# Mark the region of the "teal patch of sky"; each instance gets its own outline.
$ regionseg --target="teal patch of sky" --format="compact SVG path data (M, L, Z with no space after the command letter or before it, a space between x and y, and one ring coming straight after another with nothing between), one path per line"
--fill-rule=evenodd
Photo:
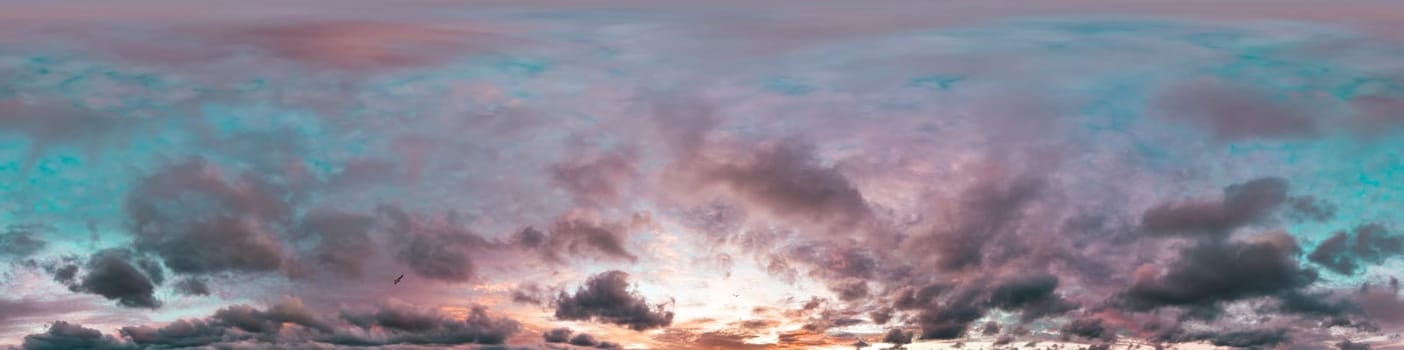
M1400 154L1404 147L1404 141L1386 141L1381 144L1363 144L1359 141L1342 138L1334 138L1289 148L1280 149L1279 152L1296 153L1300 166L1293 166L1293 187L1334 203L1340 208L1337 222L1352 225L1379 220L1395 221L1397 214L1404 211L1404 158Z
M761 83L761 87L769 91L789 96L796 96L807 95L815 90L814 83L810 80L805 78L789 76L774 76L764 79Z
M540 58L520 57L513 57L509 56L504 58L494 66L499 70L519 77L528 78L534 77L550 69L552 65L549 61Z
M938 73L918 77L910 79L908 85L941 91L949 90L954 87L957 83L965 80L966 76L961 74L947 73Z

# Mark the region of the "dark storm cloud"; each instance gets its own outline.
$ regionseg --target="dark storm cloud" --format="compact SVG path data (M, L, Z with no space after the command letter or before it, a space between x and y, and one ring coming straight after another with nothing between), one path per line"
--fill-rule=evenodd
M74 290L100 295L110 300L116 300L119 305L127 307L156 308L162 304L153 296L156 284L153 277L131 262L136 259L132 252L122 249L109 249L95 253L84 267L84 274L77 285L71 286Z
M22 258L27 257L43 249L47 243L41 239L39 235L33 228L26 226L11 226L4 232L0 234L0 258L10 257L13 258Z
M1404 236L1391 235L1382 225L1374 224L1360 225L1353 230L1354 240L1344 231L1337 232L1319 244L1308 256L1308 260L1324 267L1331 271L1344 275L1353 275L1362 263L1378 264L1391 257L1404 254Z
M1238 184L1231 185L1225 188L1220 199L1206 200L1192 200L1159 204L1147 210L1141 217L1141 224L1144 229L1153 234L1221 235L1240 227L1262 219L1285 201L1288 188L1286 180L1274 177L1264 177Z
M315 211L304 216L301 220L298 232L299 238L314 239L317 245L312 249L311 257L316 263L333 272L346 277L361 277L366 260L375 255L376 251L370 236L370 230L374 228L375 220L373 216L331 211Z
M621 271L608 271L590 277L584 285L576 290L575 295L569 295L562 291L555 301L556 307L555 318L563 320L589 320L620 325L635 330L643 330L671 325L674 314L660 306L653 306L640 296L629 290L628 274Z
M1207 307L1221 302L1261 296L1269 296L1302 288L1316 281L1318 276L1314 270L1301 268L1295 258L1297 248L1289 236L1282 235L1284 241L1204 242L1181 251L1178 258L1160 271L1145 267L1137 271L1134 282L1121 296L1132 309L1146 310L1164 306L1188 306Z
M177 273L256 272L274 271L282 266L283 247L271 228L274 223L286 223L292 216L290 204L284 201L268 181L252 174L246 175L233 182L226 182L216 167L199 158L193 158L184 162L171 165L138 182L125 198L125 208L132 223L132 233L136 238L134 245L140 250L154 252L164 260L166 266Z
M80 349L103 350L132 349L134 348L111 336L103 335L100 331L61 321L57 321L50 325L45 333L26 335L20 349L27 350L61 350Z
M1315 136L1318 132L1312 116L1306 112L1310 109L1280 101L1263 91L1259 91L1246 86L1217 80L1198 80L1169 86L1153 102L1152 111L1163 118L1182 121L1209 129L1218 138L1229 141L1256 138L1295 138Z

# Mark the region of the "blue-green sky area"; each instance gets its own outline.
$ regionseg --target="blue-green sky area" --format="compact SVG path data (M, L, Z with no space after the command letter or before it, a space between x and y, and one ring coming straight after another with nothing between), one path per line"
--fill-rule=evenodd
M50 2L0 1L0 349L436 348L531 349L936 349L1044 344L1212 348L1343 349L1403 347L1404 305L1398 282L1404 263L1404 35L1404 5L1379 1L1016 1L1005 5L947 2L638 2L606 0L575 3L416 0L393 5L377 2Z

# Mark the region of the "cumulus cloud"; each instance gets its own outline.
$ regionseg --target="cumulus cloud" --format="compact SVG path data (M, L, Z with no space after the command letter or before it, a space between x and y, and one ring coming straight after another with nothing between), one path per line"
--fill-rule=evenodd
M1270 296L1307 287L1319 278L1314 270L1302 268L1295 257L1297 248L1293 240L1283 244L1265 241L1249 242L1215 242L1203 243L1183 249L1176 260L1163 267L1148 265L1137 270L1135 279L1127 290L1121 294L1129 306L1135 309L1149 309L1165 306L1212 306L1216 303L1260 296Z
M61 321L57 321L49 326L48 330L44 333L29 335L25 337L21 348L25 350L45 350L84 349L105 350L128 349L133 348L110 335L104 335L100 331Z
M1149 232L1159 234L1184 234L1221 235L1239 227L1261 219L1285 201L1288 188L1286 180L1275 177L1265 177L1230 186L1224 189L1220 199L1203 199L1159 204L1145 211L1141 218L1141 224Z
M151 266L151 264L136 256L130 251L123 249L108 249L96 253L90 257L84 268L84 274L70 289L99 295L110 300L116 300L120 306L143 308L157 308L162 304L154 296L155 289L161 279L159 274L152 275L151 271L160 271L159 267L151 268L142 268L138 266ZM61 275L70 270L60 270Z
M609 271L591 276L584 285L577 289L573 295L561 292L555 301L555 318L563 320L588 320L619 325L635 330L643 330L667 326L673 323L674 313L659 306L652 305L630 289L628 274L621 271Z
M272 230L272 225L290 219L290 205L279 196L270 193L272 185L253 175L244 176L231 183L224 180L220 169L201 158L193 158L184 162L170 165L139 181L125 199L125 207L133 226L131 231L136 239L134 245L140 250L154 252L164 260L166 266L178 273L255 272L275 271L282 266L284 248Z

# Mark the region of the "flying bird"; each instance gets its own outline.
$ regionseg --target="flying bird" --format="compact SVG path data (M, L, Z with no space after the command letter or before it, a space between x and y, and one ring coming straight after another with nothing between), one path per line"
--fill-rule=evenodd
M739 294L733 294L734 297L739 297Z
M394 284L397 285L400 283L404 276L402 273L401 275L394 280Z

